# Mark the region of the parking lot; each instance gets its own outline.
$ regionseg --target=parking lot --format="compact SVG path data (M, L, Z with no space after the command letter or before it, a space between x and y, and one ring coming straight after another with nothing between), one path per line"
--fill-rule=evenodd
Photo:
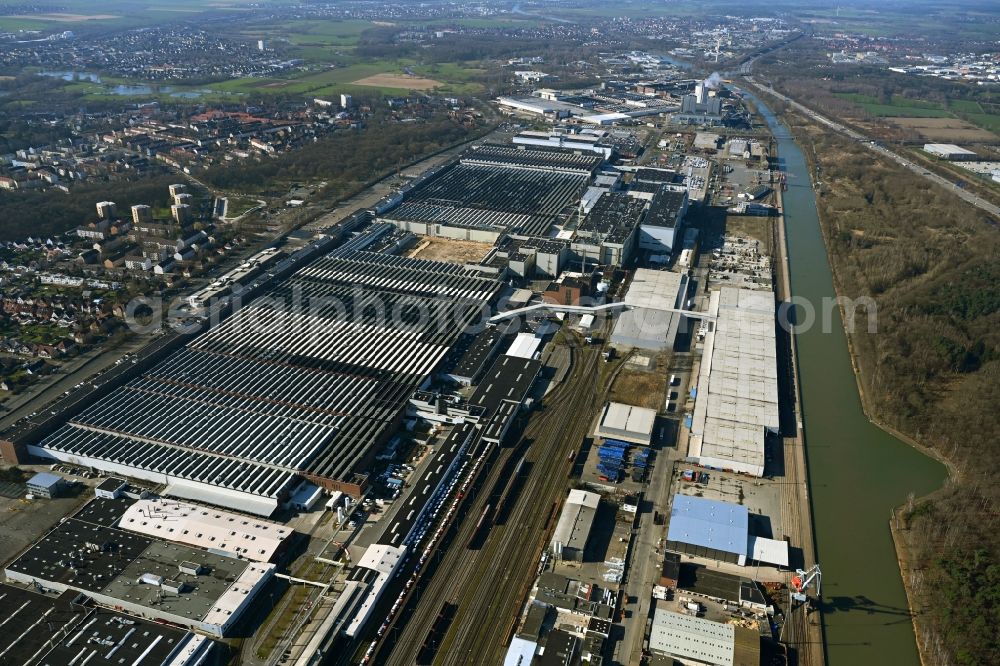
M746 192L760 184L770 185L771 174L768 169L759 169L752 167L747 167L745 162L741 160L724 160L717 169L716 187L712 199L712 205L718 205L733 206L741 200L738 194Z

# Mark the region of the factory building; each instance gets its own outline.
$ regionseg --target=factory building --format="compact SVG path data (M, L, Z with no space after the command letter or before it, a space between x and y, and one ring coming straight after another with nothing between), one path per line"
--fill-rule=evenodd
M516 240L518 252L526 263L522 269L522 277L541 279L553 279L559 276L570 259L569 245L567 241L533 237ZM519 257L511 257L510 268L516 275L515 264ZM528 268L529 264L532 268L529 272Z
M330 254L303 267L257 299L81 413L47 437L27 447L29 453L167 485L166 494L265 516L271 515L304 478L326 488L360 496L367 481L363 473L403 419L407 398L435 372L464 328L499 291L498 279L453 264L400 257L357 249L386 235L393 227L381 225ZM298 297L308 309L288 307Z
M525 149L509 146L487 144L467 152L459 160L436 172L409 191L403 202L382 214L378 219L415 234L494 243L505 233L522 237L546 237L554 224L567 214L569 207L577 202L603 159L597 155L558 150Z
M242 559L258 562L274 562L288 546L294 533L292 529L280 524L231 513L216 509L163 498L153 499L141 499L131 504L118 522L119 527L151 537L180 543Z
M120 498L128 488L128 484L126 480L118 477L108 477L101 482L95 489L95 496L98 498L114 500Z
M593 276L572 272L564 272L558 279L547 285L541 296L543 302L560 305L579 305L592 296L593 292Z
M53 498L61 496L66 491L66 483L64 479L57 475L46 472L42 472L34 475L29 479L26 485L28 493L36 497Z
M253 604L255 597L275 572L273 565L250 562L155 539L130 531L108 527L119 519L129 504L119 500L97 500L77 515L63 521L5 568L7 580L33 586L44 591L83 593L97 604L152 621L167 622L218 638L228 635L245 610Z
M548 148L559 148L592 152L600 155L606 160L610 160L614 154L614 146L603 144L601 137L590 133L573 134L564 132L542 132L529 130L520 133L513 137L512 142L517 145L538 146Z
M585 155L563 150L524 149L511 146L487 144L467 152L457 161L438 170L413 187L399 205L382 213L379 219L415 234L494 243L505 233L525 237L546 237L554 224L567 215L604 159L597 155Z
M614 402L609 402L605 406L595 434L599 438L618 440L646 446L650 445L656 417L655 410Z
M43 594L0 583L0 614L3 618L4 631L0 635L0 650L4 663L31 665L47 664L56 665L84 664L94 666L197 666L213 662L216 643L207 637L160 623L149 621L96 606L90 599L72 591L58 596Z
M743 566L753 562L787 567L789 563L788 542L750 534L749 510L742 505L699 497L676 494L673 499L665 547L674 552L715 561L727 562Z
M947 144L932 143L923 145L923 150L929 154L942 159L950 161L973 161L978 159L978 155L975 152L965 149L953 144Z
M402 563L408 548L379 544L370 545L349 576L347 585L351 586L358 601L353 609L352 618L343 631L350 639L356 637L369 617L389 581L393 578Z
M736 625L718 622L672 611L663 602L657 602L649 636L649 650L654 656L692 666L759 666L761 662L760 636L757 632Z
M621 192L603 192L579 225L571 245L571 249L575 260L585 264L589 263L605 266L623 266L631 259L636 247L637 231L640 222L646 213L646 203Z
M679 243L684 217L687 212L689 203L687 190L682 186L663 184L653 194L648 211L640 227L639 248L653 253L671 255Z
M666 542L666 547L671 550L708 559L745 565L749 531L749 513L745 506L697 497L678 494L673 498Z
M586 546L594 521L601 496L596 493L574 489L569 492L567 500L564 505L551 540L551 549L555 557L564 560L583 561Z
M685 273L641 268L636 270L623 302L629 307L617 316L611 338L613 344L652 350L672 349L684 315L675 310L683 308L688 288L689 278Z
M517 334L505 354L511 356L528 359L536 358L540 351L542 339L530 332L523 332Z
M504 236L499 239L493 251L493 256L498 259L506 259L508 272L521 279L553 279L560 275L564 266L571 260L569 244L566 240L521 236Z
M504 340L503 334L497 328L489 327L477 335L465 334L455 346L446 361L443 373L444 378L463 386L470 386L477 383L490 363L499 351ZM456 359L452 363L452 357Z
M700 83L695 86L694 94L686 95L682 98L682 103L680 112L674 115L674 122L681 124L712 126L722 125L723 119L721 98L710 91L704 83Z
M715 320L709 324L699 376L687 458L704 466L763 476L765 463L765 440L767 433L778 433L779 425L775 329L775 310L773 293L725 287L710 295L709 314Z
M573 115L582 115L584 111L581 107L563 102L553 97L515 97L503 96L496 99L500 109L504 113L532 116L539 116L551 122L561 119L568 118Z

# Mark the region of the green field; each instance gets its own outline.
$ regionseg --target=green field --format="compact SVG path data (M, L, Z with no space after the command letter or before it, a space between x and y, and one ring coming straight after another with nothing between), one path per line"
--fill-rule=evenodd
M948 108L963 113L983 113L983 110L979 103L971 100L949 100Z
M52 23L33 19L26 19L10 17L0 17L0 30L4 31L37 30L48 30Z
M873 115L883 117L949 117L953 115L947 111L938 103L929 101L908 99L894 96L889 104L881 103L876 97L853 93L835 93L836 97L849 101L861 107Z
M833 93L836 97L854 103L873 115L881 117L951 118L958 118L969 122L983 129L994 132L1000 132L1000 115L996 114L986 113L978 102L971 100L949 100L946 109L943 104L926 100L916 100L893 96L890 104L880 103L877 97L854 93Z
M995 114L977 113L960 113L960 117L984 129L994 132L1000 133L1000 115Z
M376 27L373 22L357 20L341 21L328 20L326 21L292 21L278 25L238 24L232 33L223 32L223 36L233 39L252 41L262 39L266 41L287 43L293 46L293 55L300 57L308 57L303 51L313 51L317 54L329 54L335 51L349 51L356 45L361 34L366 30Z

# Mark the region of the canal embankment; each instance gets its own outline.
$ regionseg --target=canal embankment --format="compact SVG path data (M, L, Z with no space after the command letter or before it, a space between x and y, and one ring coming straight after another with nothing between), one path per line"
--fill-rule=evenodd
M796 331L795 342L808 477L817 556L823 570L823 639L828 663L854 666L919 663L912 622L912 614L900 573L899 560L887 522L890 512L912 496L923 496L941 487L946 474L941 464L871 422L863 401L844 325L844 313L837 307L828 307L837 294L817 209L808 162L787 127L757 99L758 108L773 132L788 187L782 198L790 291L801 309L813 310L813 323ZM803 322L810 318L801 316L796 321Z

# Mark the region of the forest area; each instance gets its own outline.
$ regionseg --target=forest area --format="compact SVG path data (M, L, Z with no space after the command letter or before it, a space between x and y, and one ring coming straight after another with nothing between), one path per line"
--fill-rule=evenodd
M879 324L874 334L859 326L850 335L869 414L877 421L906 435L950 462L958 477L930 498L914 498L903 511L903 533L912 566L904 572L917 613L915 623L923 654L933 664L963 666L1000 663L1000 641L994 628L1000 623L1000 533L997 529L999 489L993 477L1000 464L1000 284L1000 234L995 219L871 153L866 148L807 122L801 115L785 115L808 156L818 162L824 183L817 202L839 293L876 299Z
M207 185L222 190L274 197L285 197L291 184L298 182L326 182L318 197L337 199L351 196L372 180L415 159L477 135L483 128L468 128L439 113L417 123L400 123L381 116L372 119L364 130L338 132L294 151L268 159L249 160L211 167L196 176ZM168 185L177 181L179 176L164 173L141 175L128 180L83 182L74 185L69 192L0 191L0 240L16 240L31 236L52 236L96 219L95 202L106 200L115 201L122 211L135 204L147 204L155 208L169 205Z
M468 128L443 115L436 115L416 123L402 123L378 116L371 118L364 130L339 132L296 150L270 159L215 166L198 175L208 185L225 190L269 196L284 196L292 182L327 182L319 196L339 198L352 195L376 177L425 155L478 135L480 128Z

